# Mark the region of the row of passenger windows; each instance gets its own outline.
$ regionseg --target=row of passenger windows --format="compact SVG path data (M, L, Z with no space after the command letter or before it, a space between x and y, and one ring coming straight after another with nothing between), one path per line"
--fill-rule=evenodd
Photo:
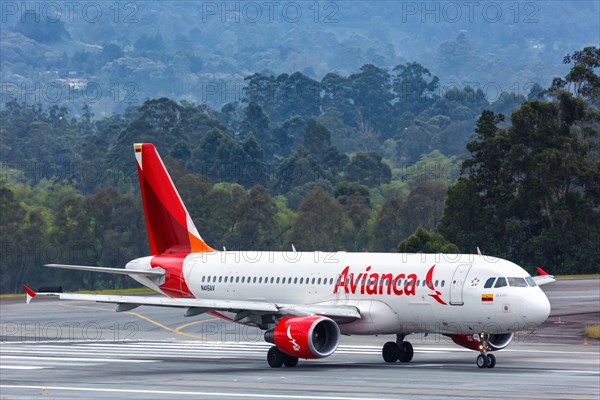
M326 278L282 277L257 277L235 276L202 276L202 283L236 283L281 284L292 284L333 285L334 281L334 278ZM354 285L358 286L360 285L371 284L374 282L366 277L361 280L357 279ZM388 278L384 279L380 279L379 282L375 282L376 285L388 285ZM416 280L416 286L426 286L428 282L424 281ZM396 282L396 286L401 286L403 283L402 279ZM441 287L445 287L445 281L441 280ZM435 286L437 287L440 282L436 279ZM339 284L340 280L339 276L335 284ZM350 280L347 280L346 285L350 284ZM429 283L433 284L433 281Z
M286 278L276 277L254 277L249 277L241 276L243 277L223 276L202 276L202 282L211 283L260 283L268 284L266 283L287 284L310 284L333 284L333 278L312 278L312 283L310 278L294 278L290 277Z
M507 286L516 287L525 287L529 286L533 287L537 286L535 282L532 277L521 278L519 277L507 277L509 278L501 277L492 277L487 280L483 288L499 288Z

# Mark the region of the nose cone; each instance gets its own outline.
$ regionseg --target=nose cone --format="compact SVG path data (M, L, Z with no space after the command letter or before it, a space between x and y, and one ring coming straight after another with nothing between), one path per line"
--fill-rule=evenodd
M551 308L549 301L543 291L538 290L533 293L530 293L521 300L521 311L524 321L529 324L536 326L544 322L549 316Z

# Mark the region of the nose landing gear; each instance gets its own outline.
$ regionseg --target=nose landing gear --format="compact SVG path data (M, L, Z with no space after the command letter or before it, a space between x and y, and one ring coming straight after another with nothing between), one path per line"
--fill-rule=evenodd
M477 366L482 369L485 368L494 368L496 364L496 357L492 354L488 354L488 350L490 349L489 342L489 335L482 333L475 337L479 342L479 349L480 353L477 357L476 362Z

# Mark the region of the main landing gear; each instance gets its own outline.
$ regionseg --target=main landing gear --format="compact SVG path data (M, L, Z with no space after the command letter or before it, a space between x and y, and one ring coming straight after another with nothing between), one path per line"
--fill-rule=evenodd
M272 346L269 350L267 356L267 360L270 367L275 368L279 368L284 365L287 367L294 367L298 364L299 358L291 356L279 350L276 346Z
M489 334L479 334L479 349L480 353L477 357L476 362L477 366L482 369L485 368L494 368L496 364L496 357L492 354L488 354L489 347Z
M390 363L394 363L398 361L406 363L411 361L414 353L412 345L410 342L404 341L405 335L397 335L396 342L389 342L385 343L382 349L382 355L385 362Z

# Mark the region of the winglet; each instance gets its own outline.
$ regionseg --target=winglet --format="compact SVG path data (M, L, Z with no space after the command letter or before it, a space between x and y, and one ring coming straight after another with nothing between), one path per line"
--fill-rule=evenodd
M539 266L536 268L538 275L539 276L536 276L532 277L536 284L540 286L548 283L555 282L554 276L549 274L540 267Z
M538 266L536 269L540 277L541 276L545 276L549 275L548 273L544 271L541 267Z
M23 283L23 287L26 293L26 303L29 304L32 299L36 296L36 292L35 292L30 288L24 284Z
M479 256L482 256L482 254L479 247L477 247L477 251Z

